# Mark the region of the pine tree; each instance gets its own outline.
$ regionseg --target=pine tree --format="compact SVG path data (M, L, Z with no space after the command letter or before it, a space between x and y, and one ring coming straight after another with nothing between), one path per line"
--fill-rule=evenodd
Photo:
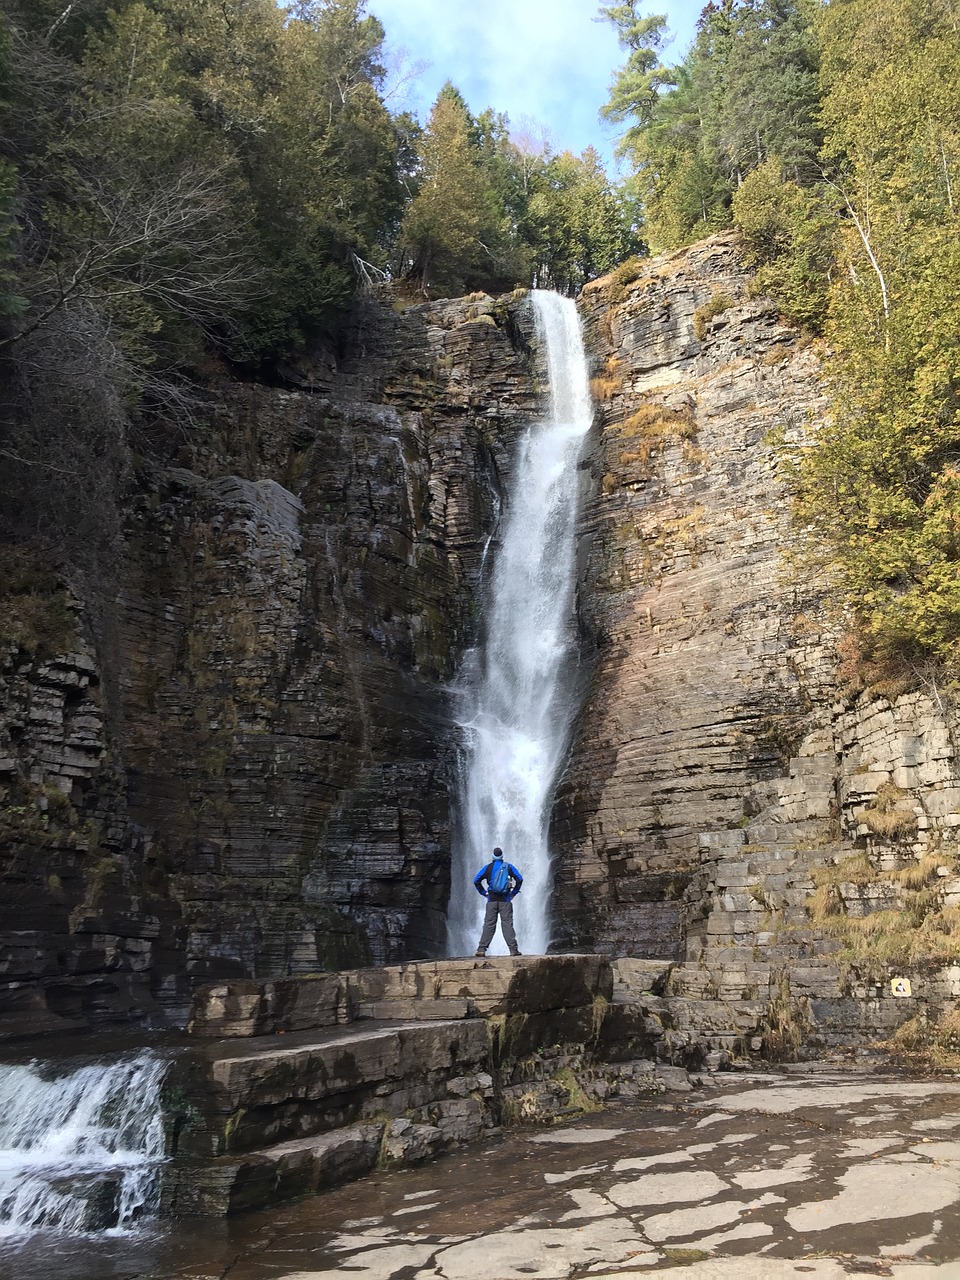
M663 40L663 18L638 19L635 4L601 8L601 14L616 24L622 45L631 51L626 64L614 80L610 100L601 112L609 119L631 123L619 145L634 165L647 237L654 248L674 247L730 224L732 195L749 172L776 155L790 176L812 179L819 136L814 120L818 97L815 44L805 0L721 0L707 4L701 16L693 48L679 67L665 68L657 56Z
M626 197L611 186L596 151L589 147L579 158L567 151L549 159L529 203L529 215L536 253L534 274L535 284L571 294L576 293L587 281L614 268L617 264L641 249L642 245L632 226L632 210Z
M473 122L458 93L442 90L433 107L420 149L421 173L420 185L405 214L399 235L407 257L407 274L425 290L431 289L454 293L463 289L487 252L480 238L489 221L488 188L475 155L470 135Z

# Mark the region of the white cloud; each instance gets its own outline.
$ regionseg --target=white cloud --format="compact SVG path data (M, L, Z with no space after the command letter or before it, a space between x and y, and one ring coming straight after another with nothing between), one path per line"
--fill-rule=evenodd
M548 126L555 148L580 151L591 143L609 158L614 133L598 120L599 109L607 97L610 80L625 56L609 23L595 21L598 5L592 0L369 0L368 9L379 17L385 28L387 48L404 48L412 60L428 60L430 65L409 88L408 105L424 119L441 84L448 78L456 84L475 113L489 107L508 114L515 125L526 115ZM677 38L667 55L670 60L679 60L691 40L702 0L671 0L658 6L654 1L650 8L666 11Z

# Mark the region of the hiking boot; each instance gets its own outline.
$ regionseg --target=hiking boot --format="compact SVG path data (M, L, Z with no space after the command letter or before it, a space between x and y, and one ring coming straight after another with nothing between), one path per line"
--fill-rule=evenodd
M517 950L518 951L514 951L510 952L510 955L516 957L516 956L520 956L523 954Z
M475 953L475 957L482 958L486 956L486 952L483 950L477 950Z

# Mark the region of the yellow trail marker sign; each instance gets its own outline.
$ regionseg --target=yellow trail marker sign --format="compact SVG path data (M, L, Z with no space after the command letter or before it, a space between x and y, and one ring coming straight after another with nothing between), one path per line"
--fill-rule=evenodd
M901 977L895 977L891 979L891 992L894 997L910 997L912 993L910 979Z

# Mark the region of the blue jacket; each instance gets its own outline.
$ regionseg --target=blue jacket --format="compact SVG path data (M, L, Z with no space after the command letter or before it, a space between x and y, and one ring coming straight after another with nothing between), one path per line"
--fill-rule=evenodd
M495 900L511 900L520 891L523 881L523 877L517 868L504 860L496 859L483 867L476 875L473 882L479 893L485 897L491 897ZM489 893L489 885L494 861L504 861L510 878L507 891L503 893ZM487 888L484 888L484 880L487 884Z

